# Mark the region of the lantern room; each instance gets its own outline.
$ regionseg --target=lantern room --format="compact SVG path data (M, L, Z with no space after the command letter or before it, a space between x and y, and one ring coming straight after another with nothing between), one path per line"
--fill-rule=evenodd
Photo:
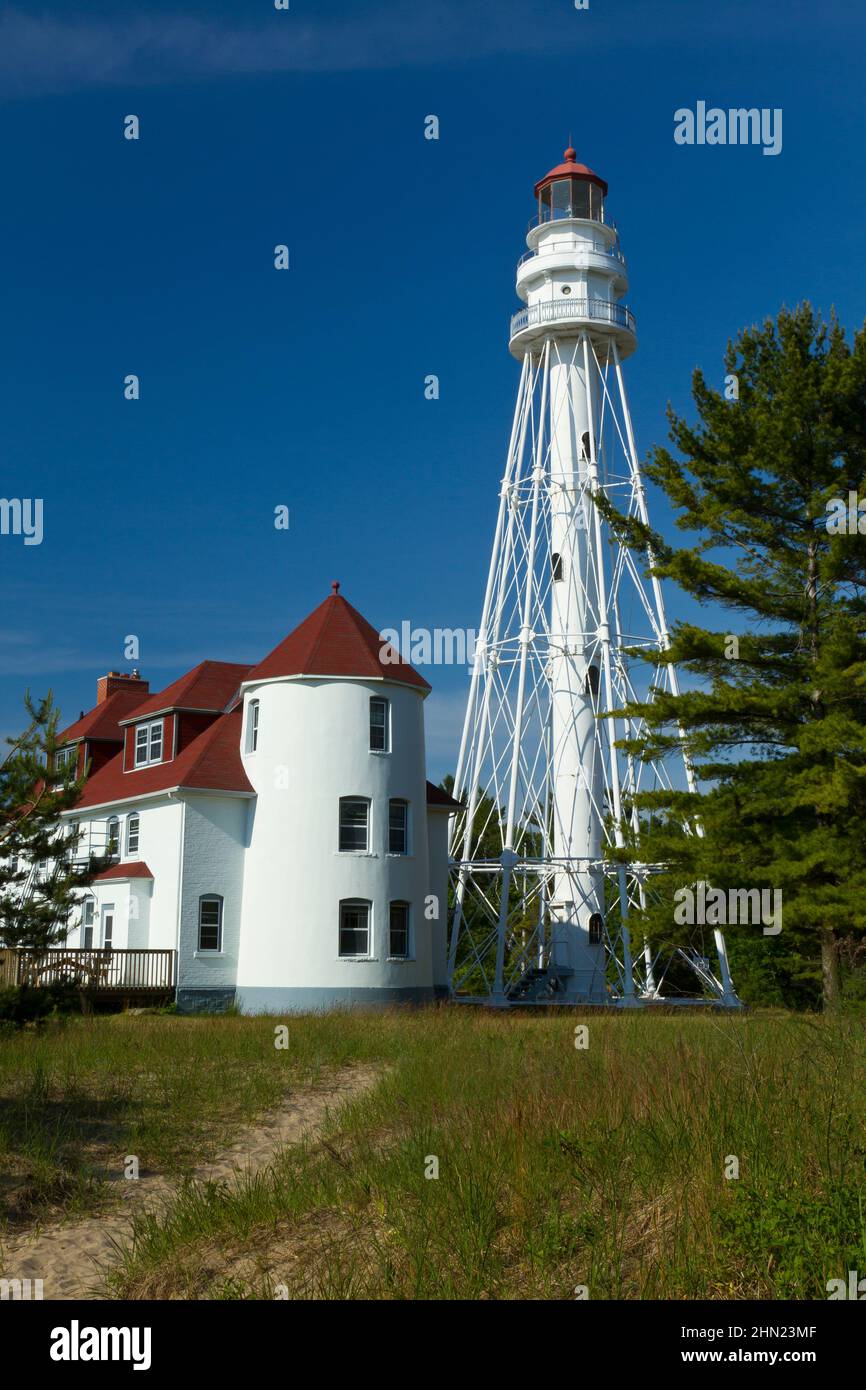
M534 188L538 204L538 223L543 224L554 220L572 218L604 222L604 202L608 189L607 183L585 165L576 162L576 151L570 146L564 153L564 162L549 172Z

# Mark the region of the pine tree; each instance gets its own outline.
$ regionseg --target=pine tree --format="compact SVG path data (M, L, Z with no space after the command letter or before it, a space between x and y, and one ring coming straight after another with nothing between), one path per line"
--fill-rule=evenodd
M73 807L80 796L85 776L77 777L74 763L61 769L56 767L58 713L51 693L36 703L27 692L24 703L30 723L20 737L7 739L10 748L0 766L0 945L42 952L65 937L68 916L80 889L90 882L98 861L81 868L74 865L75 835L61 830L60 813ZM33 871L42 861L47 865L44 872Z
M680 456L658 447L646 473L671 499L680 529L698 534L695 543L679 547L601 504L630 544L650 553L652 572L673 580L703 605L717 605L733 616L727 633L684 622L675 626L669 650L648 657L660 667L671 661L695 677L677 698L658 688L652 702L628 709L646 720L646 735L629 744L644 759L667 755L679 745L681 729L699 779L700 794L653 792L639 797L641 859L664 865L648 915L651 935L671 935L671 900L676 887L704 880L723 889L759 887L783 891L782 937L764 937L759 926L727 928L735 959L745 930L752 958L762 940L790 1002L820 995L829 1010L841 1002L840 947L850 956L866 925L866 327L849 343L834 316L825 324L807 303L742 333L726 352L727 393L712 390L699 369L693 374L694 426L669 410L670 436Z

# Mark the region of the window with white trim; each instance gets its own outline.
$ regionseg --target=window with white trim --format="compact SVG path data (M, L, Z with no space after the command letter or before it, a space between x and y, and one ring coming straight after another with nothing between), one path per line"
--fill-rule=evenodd
M339 953L340 957L361 958L369 958L371 951L371 938L370 925L372 904L367 900L345 900L340 903L339 936Z
M134 767L138 768L162 761L163 753L163 719L146 724L136 725L135 740Z
M91 949L93 945L94 915L94 901L93 897L88 897L84 900L82 920L82 945L83 949Z
M138 854L139 848L140 817L137 813L129 814L127 821L126 834L126 855L130 857Z
M370 700L370 715L369 746L371 751L384 752L390 752L390 715L389 700L373 696Z
M115 905L112 903L103 905L101 914L102 924L102 948L111 950L113 942L113 931L115 916Z
M402 901L392 901L390 905L389 918L389 957L395 959L408 958L410 953L409 946L409 922L410 906L408 902Z
M408 802L396 799L389 802L389 853L404 855L408 853Z
M120 824L117 816L108 819L106 826L106 852L109 856L113 857L118 855L120 850Z
M339 812L339 848L341 852L369 852L369 835L370 803L366 799L350 797L340 799Z
M260 701L256 699L250 701L248 706L247 723L246 752L251 753L256 751L258 742L260 711Z
M57 771L64 771L68 765L73 764L77 761L77 755L78 747L76 743L59 749L56 751L54 760Z
M199 900L198 951L222 951L223 898L218 895L202 895Z

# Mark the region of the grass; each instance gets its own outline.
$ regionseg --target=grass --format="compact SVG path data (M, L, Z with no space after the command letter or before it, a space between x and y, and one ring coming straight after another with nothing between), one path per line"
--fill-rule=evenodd
M131 1298L500 1298L573 1299L582 1286L596 1298L826 1298L826 1281L866 1267L866 1028L862 1020L787 1016L500 1014L455 1008L289 1018L289 1049L274 1050L273 1018L80 1020L56 1032L12 1036L0 1045L0 1160L23 1162L72 1194L67 1203L89 1201L85 1157L94 1115L117 1128L122 1150L180 1173L288 1090L352 1060L382 1064L382 1081L341 1111L324 1134L282 1153L271 1169L229 1185L183 1185L166 1215L137 1217L134 1244L111 1279L112 1294ZM589 1024L589 1048L574 1048L576 1022Z
M179 1177L226 1146L244 1126L280 1103L291 1087L315 1084L323 1062L339 1064L345 1053L338 1039L327 1053L297 1038L291 1052L275 1050L273 1026L233 1017L198 1017L121 1014L56 1022L43 1029L0 1034L0 1231L61 1214L75 1216L96 1210L108 1200L107 1174L120 1172L126 1154L137 1155L142 1171L159 1170Z

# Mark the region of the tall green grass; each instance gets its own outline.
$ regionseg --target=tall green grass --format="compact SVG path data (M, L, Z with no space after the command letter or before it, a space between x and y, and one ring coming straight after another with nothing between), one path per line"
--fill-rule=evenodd
M120 1174L125 1155L136 1154L143 1170L158 1170L180 1176L227 1145L245 1124L281 1103L290 1089L315 1084L322 1067L340 1065L348 1051L338 1036L323 1042L296 1032L288 1052L274 1049L274 1023L231 1017L116 1015L61 1021L40 1029L0 1035L0 1227L58 1214L75 1215L98 1208L111 1191L105 1179Z
M278 1285L292 1298L574 1298L585 1287L590 1298L826 1298L826 1281L866 1267L866 1039L862 1022L783 1016L499 1014L444 1007L427 1011L289 1019L290 1050L299 1077L352 1059L382 1063L381 1082L334 1117L326 1134L284 1152L270 1170L229 1185L183 1186L167 1215L138 1220L134 1244L111 1281L111 1292L126 1297L273 1298ZM161 1047L185 1057L191 1087L210 1085L193 1078L219 1055L226 1074L249 1068L263 1094L283 1064L271 1058L274 1019L238 1019L151 1026L151 1068ZM589 1024L589 1049L574 1048L576 1022ZM168 1088L165 1108L180 1104L178 1091ZM739 1178L725 1179L732 1157L739 1163ZM438 1159L438 1179L424 1175Z

